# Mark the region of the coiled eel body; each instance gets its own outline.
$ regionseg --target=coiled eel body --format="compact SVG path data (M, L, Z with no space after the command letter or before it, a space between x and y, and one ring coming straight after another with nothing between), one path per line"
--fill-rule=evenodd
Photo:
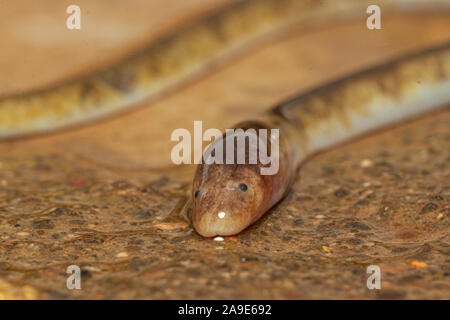
M203 164L198 166L192 189L193 204L192 219L195 228L202 236L229 235L236 234L252 224L283 197L291 184L301 161L311 154L379 127L393 123L442 106L450 101L450 45L446 45L369 70L295 98L278 106L254 121L249 121L235 126L244 129L252 128L279 129L279 171L274 175L260 175L262 164L239 164L233 165ZM294 25L308 25L355 15L363 16L372 1L360 0L255 0L237 2L172 34L158 40L139 53L111 67L72 81L36 91L0 99L0 140L52 131L86 123L126 110L144 100L155 97L192 79L257 43L265 40ZM450 9L450 0L378 0L376 4L384 11L426 10L439 11Z
M4 139L47 132L87 123L126 110L144 100L156 97L163 93L173 89L209 70L213 65L222 64L229 58L251 48L254 44L268 39L280 32L296 24L303 25L317 24L321 22L356 15L365 16L366 8L372 2L364 0L261 0L245 1L241 0L153 42L149 47L107 69L99 71L81 78L40 90L9 97L0 97L0 139ZM425 10L438 11L450 8L450 0L378 0L377 4L382 8L383 12L394 10Z

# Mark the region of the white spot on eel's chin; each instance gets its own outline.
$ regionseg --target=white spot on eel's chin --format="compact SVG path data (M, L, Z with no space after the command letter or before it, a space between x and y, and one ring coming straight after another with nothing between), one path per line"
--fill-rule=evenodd
M226 213L224 212L219 212L218 215L219 218L222 219L225 217Z

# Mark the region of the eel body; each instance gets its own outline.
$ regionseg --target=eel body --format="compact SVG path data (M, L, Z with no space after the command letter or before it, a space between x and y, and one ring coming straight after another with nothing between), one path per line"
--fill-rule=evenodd
M156 97L163 93L173 89L209 70L215 65L222 64L232 57L250 48L261 41L266 41L279 33L296 25L300 27L352 16L360 16L365 24L366 8L373 2L365 0L239 0L178 30L153 42L145 49L104 70L100 70L84 77L39 90L0 98L0 139L5 139L47 132L87 123L126 110L144 100ZM395 10L426 10L437 11L450 9L450 0L377 0L383 12Z
M194 178L192 193L193 201L192 222L197 232L206 237L237 234L259 219L262 215L283 198L292 183L300 163L311 154L330 147L375 129L413 117L421 113L448 106L450 102L450 43L443 46L396 60L387 64L362 72L299 96L277 106L254 121L247 121L235 127L243 130L253 129L254 135L259 135L259 129L265 129L270 133L274 128L279 130L278 136L274 138L267 134L267 143L262 146L272 151L271 145L275 143L279 145L277 154L278 170L275 174L262 174L261 169L268 166L258 160L255 164L250 162L251 150L257 150L261 146L248 136L246 145L238 145L238 140L233 138L234 148L226 149L226 135L215 140L207 150L222 150L222 163L215 162L199 164ZM240 164L236 161L239 147L245 156L245 162ZM226 163L227 152L232 152L230 164Z

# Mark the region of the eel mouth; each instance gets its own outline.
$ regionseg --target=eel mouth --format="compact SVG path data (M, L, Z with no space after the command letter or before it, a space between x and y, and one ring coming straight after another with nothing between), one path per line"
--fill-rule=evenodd
M201 236L206 237L225 236L229 236L236 235L250 226L252 222L249 216L245 215L240 215L239 219L228 217L227 216L226 212L219 212L216 214L207 214L198 219L193 219L193 225L195 229Z

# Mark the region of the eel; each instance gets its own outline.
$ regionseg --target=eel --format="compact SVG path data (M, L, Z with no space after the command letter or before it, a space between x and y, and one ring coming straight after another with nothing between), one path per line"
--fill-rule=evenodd
M255 164L202 164L198 166L193 182L192 197L192 222L198 233L204 236L229 235L239 233L257 220L283 197L291 185L300 163L307 156L372 130L443 106L450 101L449 75L450 71L449 44L416 55L402 58L291 99L256 119L235 126L244 130L253 129L279 130L276 139L271 135L265 138L266 148L277 145L280 151L276 155L279 165L277 174L263 176L260 171L267 165L260 162ZM86 124L130 109L143 101L156 98L194 79L240 54L289 30L355 16L365 17L367 7L373 3L367 0L238 0L153 42L149 46L109 67L72 80L30 92L0 97L0 140L41 134ZM388 11L441 11L450 9L450 0L378 0L376 3L384 13ZM245 150L245 159L251 158L250 151Z
M234 127L248 134L242 136L244 143L238 144L238 138L226 134L214 140L205 151L202 163L198 165L193 182L192 193L193 204L191 218L195 230L204 237L227 236L238 234L256 221L284 197L292 184L300 164L311 155L384 126L387 126L435 109L449 107L450 99L450 42L441 46L395 60L337 81L293 98L286 102L280 104L254 120L242 122ZM272 160L278 162L277 171L273 174L266 174L260 169L268 167L267 159L251 161L251 154L255 152L259 153L259 148L267 148L263 154L270 154L269 150L274 150ZM278 130L278 136L267 134L274 129ZM239 150L243 156L241 162L237 161ZM264 137L260 133L260 129L266 129ZM277 144L278 148L272 149L272 144ZM266 143L259 144L259 137ZM228 148L227 141L233 147ZM227 162L227 156L233 161Z

